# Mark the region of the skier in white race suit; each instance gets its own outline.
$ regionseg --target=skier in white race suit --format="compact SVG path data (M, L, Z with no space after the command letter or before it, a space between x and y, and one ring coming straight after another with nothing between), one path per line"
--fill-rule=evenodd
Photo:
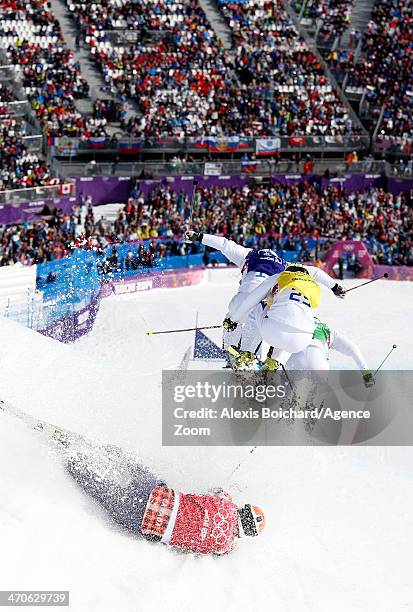
M327 325L315 317L314 319L316 327L311 341L305 350L291 355L286 364L286 370L316 370L318 371L330 369L329 362L329 351L334 350L346 356L351 357L357 367L361 372L365 386L370 387L374 385L374 378L372 373L368 368L367 363L360 349L357 344L341 333L336 330L333 330Z
M255 341L263 340L278 351L278 358L284 365L290 355L305 350L311 343L316 326L314 320L314 314L320 302L321 296L320 283L331 289L340 297L344 297L345 291L341 287L337 290L335 281L320 269L310 266L289 265L283 272L272 276L263 282L243 299L241 303L229 307L229 319L233 328L244 321L252 311L255 320L256 330Z
M281 273L290 264L271 249L253 249L244 247L221 236L217 236L189 231L185 235L186 239L192 242L200 241L204 245L216 249L223 253L226 258L240 268L242 275L238 291L231 300L228 307L228 314L238 308L247 296L258 287L269 277ZM254 315L251 311L235 328L225 317L224 328L223 346L228 349L231 345L239 348L242 361L246 363L259 356L261 342ZM305 267L314 278L331 289L340 297L344 296L345 292L334 280L321 270L312 266Z

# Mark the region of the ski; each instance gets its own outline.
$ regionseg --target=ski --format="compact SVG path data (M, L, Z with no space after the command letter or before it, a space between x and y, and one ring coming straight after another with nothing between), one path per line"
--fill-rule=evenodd
M262 361L257 358L253 359L249 365L241 364L241 367L237 367L235 360L237 359L240 361L242 356L242 352L232 345L230 345L227 350L227 351L232 358L230 360L232 368L236 371L272 371L267 369L265 362Z
M31 429L42 434L51 441L57 442L64 446L68 446L70 437L72 439L84 439L81 435L66 429L62 428L33 416L10 404L0 399L0 411L7 415L12 416L18 419Z

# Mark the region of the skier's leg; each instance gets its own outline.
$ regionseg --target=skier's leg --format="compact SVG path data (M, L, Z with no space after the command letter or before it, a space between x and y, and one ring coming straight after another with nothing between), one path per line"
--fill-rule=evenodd
M304 350L298 353L293 354L288 360L286 367L289 370L308 370L306 371L315 370L319 371L329 370L329 362L326 354L322 347L312 344Z
M272 354L272 358L276 360L279 364L283 364L285 366L291 355L291 353L285 350L281 349L274 349L273 353Z
M256 320L255 311L252 311L249 315L246 322L243 327L242 334L240 349L243 351L247 351L255 354L259 360L261 356L261 349L262 339L260 331Z
M135 464L129 472L129 480L125 482L125 474L119 474L119 480L115 479L116 473L108 474L107 468L100 469L99 464L95 458L91 459L85 455L80 454L68 460L67 469L71 475L81 487L104 507L116 522L129 529L138 532L149 497L153 488L163 482L143 466Z
M285 365L286 369L295 371L302 370L307 370L307 352L308 348L304 350L297 353L292 354Z
M298 329L288 325L287 323L281 320L276 320L268 318L263 318L261 324L261 331L264 340L276 348L292 354L299 352L307 348L312 339L312 334Z
M223 332L223 347L226 351L230 346L238 347L242 336L243 328L241 324L233 331L228 331L224 329Z
M223 335L223 348L227 350L231 345L237 347L238 347L240 342L243 331L243 322L241 322L235 330L231 332L224 330ZM245 299L245 293L239 292L231 299L228 308L228 312L225 317L225 318L229 316L228 314L232 309L237 308L240 303Z
M316 346L312 344L306 349L307 357L307 370L321 371L330 370L329 362L327 356L325 352L321 346Z

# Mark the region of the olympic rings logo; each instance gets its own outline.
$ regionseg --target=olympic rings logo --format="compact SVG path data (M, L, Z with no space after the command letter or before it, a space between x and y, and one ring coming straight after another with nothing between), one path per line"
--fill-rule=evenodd
M228 538L230 529L229 519L229 514L227 510L223 508L219 508L215 515L213 520L214 526L211 533L211 537L215 540L216 544L221 545L225 544Z

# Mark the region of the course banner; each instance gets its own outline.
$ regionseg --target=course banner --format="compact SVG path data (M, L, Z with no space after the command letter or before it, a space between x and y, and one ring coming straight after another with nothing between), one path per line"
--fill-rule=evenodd
M413 371L381 371L375 376L373 385L367 387L360 371L295 371L268 373L261 372L207 371L163 371L162 396L162 432L163 446L245 446L362 445L413 445L413 412L411 408L413 393Z

